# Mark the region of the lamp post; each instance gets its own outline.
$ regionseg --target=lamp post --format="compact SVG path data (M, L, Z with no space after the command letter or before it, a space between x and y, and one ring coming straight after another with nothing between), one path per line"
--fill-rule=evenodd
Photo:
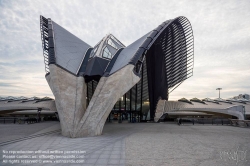
M219 100L220 98L220 90L222 90L222 88L218 88L215 90L219 90Z

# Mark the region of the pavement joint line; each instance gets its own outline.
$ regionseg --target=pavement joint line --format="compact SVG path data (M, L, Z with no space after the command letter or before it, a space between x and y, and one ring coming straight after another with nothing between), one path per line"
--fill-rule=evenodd
M35 135L32 135L16 139L8 141L2 142L1 141L0 146L4 146L18 142L19 142L31 139L40 137L45 136L47 135L56 133L61 132L61 129L57 130L56 130L48 132Z

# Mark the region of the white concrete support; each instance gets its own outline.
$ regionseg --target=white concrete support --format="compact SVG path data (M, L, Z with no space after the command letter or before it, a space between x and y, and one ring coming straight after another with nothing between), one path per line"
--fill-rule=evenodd
M106 120L113 107L119 98L123 95L138 82L139 82L140 78L136 75L133 73L134 65L127 65L125 67L108 77L102 77L99 82L92 98L87 109L85 114L81 120L77 128L77 132L75 136L76 137L93 136L102 134L102 131Z
M67 137L74 137L74 136L76 132L76 127L80 120L83 116L86 109L86 86L85 81L83 77L77 77L64 70L57 66L53 64L49 65L50 70L50 74L46 76L47 81L55 97L55 100L57 109L60 119L60 123L62 131L62 135L66 136Z
M156 110L155 113L154 122L158 122L160 118L161 118L164 113L165 109L165 106L166 100L159 100L157 104Z
M46 76L46 78L55 97L56 105L60 120L62 131L62 135L75 138L76 137L94 136L102 134L102 131L106 120L117 100L139 81L141 78L133 73L134 65L128 65L123 68L115 73L108 77L102 77L99 82L97 86L93 96L86 111L86 86L85 81L83 77L77 77L71 74L55 65L49 65L50 70L50 74Z

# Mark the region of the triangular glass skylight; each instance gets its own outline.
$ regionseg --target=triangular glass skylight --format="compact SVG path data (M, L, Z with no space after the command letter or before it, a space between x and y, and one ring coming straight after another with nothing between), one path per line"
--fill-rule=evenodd
M108 34L99 42L98 43L93 49L90 54L90 58L97 57L103 58L112 59L112 58L117 51L118 50L121 48L125 47L124 45L111 34Z

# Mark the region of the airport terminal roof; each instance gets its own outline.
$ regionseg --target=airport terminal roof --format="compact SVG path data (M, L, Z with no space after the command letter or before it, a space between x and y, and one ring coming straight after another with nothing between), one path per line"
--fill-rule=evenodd
M28 101L40 101L55 100L49 97L45 97L41 98L37 97L33 96L35 97L26 97L22 96L18 97L11 96L3 97L0 96L0 101L12 102L13 101L19 101L23 102Z
M245 110L246 114L250 115L250 100L244 99L245 98L235 99L230 98L226 99L218 98L214 99L206 98L201 100L197 98L194 98L189 100L185 98L182 98L177 101L179 102L185 103L189 104L187 106L191 108L207 108L222 109L231 107L237 105L241 105L245 106Z

